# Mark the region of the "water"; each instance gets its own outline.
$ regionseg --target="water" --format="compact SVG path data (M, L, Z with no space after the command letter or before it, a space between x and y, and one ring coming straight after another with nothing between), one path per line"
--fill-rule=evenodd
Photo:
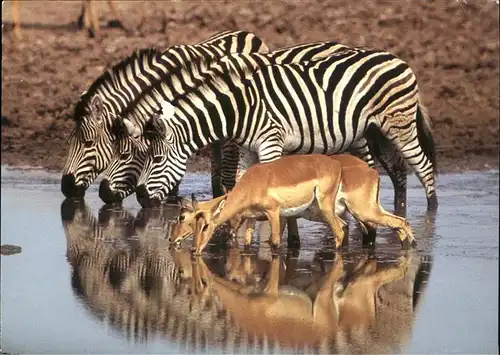
M37 171L11 171L2 166L1 195L1 243L22 246L21 254L1 257L1 347L3 351L17 353L245 353L309 353L313 352L388 353L498 353L498 300L499 214L498 171L442 175L438 179L439 209L435 215L425 215L425 194L414 176L409 178L408 218L418 242L417 251L401 251L394 232L379 228L376 250L362 249L358 227L351 228L348 249L336 256L327 237L328 231L323 225L300 220L302 247L298 256L284 250L274 260L266 243L259 244L257 237L249 255L215 242L207 248L202 260L191 260L188 252L169 250L165 237L170 220L176 216L177 208L169 206L160 210L141 210L134 196L125 201L123 209L102 209L95 184L88 192L85 203L64 202L59 189L59 176ZM200 200L210 196L209 175L193 174L187 176L181 187L181 195L196 193ZM381 202L389 209L393 194L389 179L383 176Z

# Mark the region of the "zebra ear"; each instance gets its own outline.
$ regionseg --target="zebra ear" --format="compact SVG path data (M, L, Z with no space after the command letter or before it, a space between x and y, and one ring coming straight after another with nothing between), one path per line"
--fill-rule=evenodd
M192 203L192 208L193 206L194 210L198 210L199 206L199 204L196 198L195 197L194 193L192 193L191 195Z
M123 122L127 130L127 132L131 137L136 138L140 136L141 132L139 127L129 120L127 119L123 119Z
M103 102L98 93L91 98L90 105L91 113L94 118L100 121L103 110Z
M166 129L164 121L157 116L154 116L152 122L154 129L161 137L164 137L166 134Z

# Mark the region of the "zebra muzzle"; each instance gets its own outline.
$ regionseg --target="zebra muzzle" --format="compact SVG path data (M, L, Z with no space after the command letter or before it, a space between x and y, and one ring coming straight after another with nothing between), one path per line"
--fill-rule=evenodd
M122 202L122 198L119 192L114 190L111 186L109 180L107 179L103 179L100 184L99 189L99 196L104 203L109 204L113 204L120 203Z
M61 182L61 191L66 198L75 198L79 199L84 197L85 196L86 188L85 186L76 184L75 176L72 174L65 174L67 175L63 175Z
M141 185L137 187L136 194L137 200L142 207L145 208L158 206L161 204L161 200L157 197L155 196L151 197L145 185Z

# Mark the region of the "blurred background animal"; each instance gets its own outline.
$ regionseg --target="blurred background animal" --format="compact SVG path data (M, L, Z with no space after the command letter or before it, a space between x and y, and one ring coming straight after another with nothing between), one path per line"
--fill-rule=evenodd
M79 29L85 28L91 38L97 37L100 31L100 25L95 6L96 1L92 0L82 0L82 8L81 13L77 20L77 24ZM20 15L20 0L11 0L9 1L11 8L11 13L13 24L13 28L12 28L14 36L19 40L22 38ZM125 26L116 5L115 0L106 0L113 15L114 20L108 22L109 27L118 27L130 34L133 32ZM144 12L141 13L144 17ZM143 19L141 21L142 24Z

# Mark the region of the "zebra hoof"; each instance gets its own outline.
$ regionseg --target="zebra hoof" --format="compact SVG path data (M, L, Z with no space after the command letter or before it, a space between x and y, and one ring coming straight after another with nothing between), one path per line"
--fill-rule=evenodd
M434 194L433 195L427 198L427 211L431 212L435 212L437 210L438 206L438 201L437 196L438 195Z

